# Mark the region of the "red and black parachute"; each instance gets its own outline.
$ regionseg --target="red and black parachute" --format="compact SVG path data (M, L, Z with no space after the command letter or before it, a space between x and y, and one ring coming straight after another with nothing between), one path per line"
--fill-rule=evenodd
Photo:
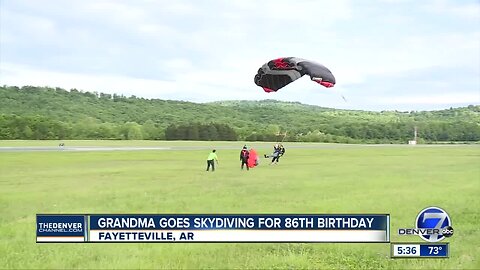
M335 85L336 81L334 76L330 70L324 66L315 62L295 57L286 57L272 60L264 64L258 71L254 79L255 84L263 88L265 92L275 92L292 82L300 78L304 75L309 75L311 80L316 82L326 87L332 87Z

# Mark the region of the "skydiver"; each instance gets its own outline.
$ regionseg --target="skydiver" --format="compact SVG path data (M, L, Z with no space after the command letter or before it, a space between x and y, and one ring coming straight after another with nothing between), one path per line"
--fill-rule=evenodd
M285 152L285 149L283 145L281 143L278 148L278 154L276 158L274 158L275 163L278 163L279 162L279 158L283 156ZM273 159L272 162L273 164Z
M275 146L274 144L274 150L272 154L270 155L268 155L264 154L265 159L266 158L268 158L272 157L272 161L271 161L270 165L275 164L276 164L277 161L278 163L278 159L277 159L280 154L280 147L277 143Z

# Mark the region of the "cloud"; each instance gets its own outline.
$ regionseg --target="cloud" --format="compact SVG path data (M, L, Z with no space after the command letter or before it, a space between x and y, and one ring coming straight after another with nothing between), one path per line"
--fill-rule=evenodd
M480 20L480 5L478 1L464 1L466 2L447 0L429 0L427 1L423 1L421 6L428 12L433 12L445 16L454 16L458 18L476 21L478 27L478 20Z
M0 42L8 44L24 41L27 36L31 42L54 42L50 40L58 35L58 29L54 21L48 18L40 16L25 14L13 11L9 12L3 11L1 12L0 37L1 37Z
M12 64L2 63L0 71L2 75L0 79L0 84L13 85L35 85L42 86L61 87L67 89L80 89L86 91L95 91L114 94L112 93L131 95L138 95L138 89L142 89L142 94L147 97L168 96L174 94L177 89L174 82L169 82L143 79L129 78L118 76L111 76L84 74L61 72L56 72Z
M273 0L191 1L187 0L169 1L76 0L66 1L45 0L31 1L2 2L0 21L0 82L19 85L36 84L157 98L191 100L200 102L227 99L255 99L272 98L340 108L377 109L381 107L377 100L424 100L435 89L445 94L461 86L461 97L474 97L480 87L478 76L480 72L480 31L471 23L480 6L477 2L425 1L412 10L413 1L389 0L362 3L355 1ZM322 89L305 77L274 94L266 94L253 83L253 77L260 66L268 60L284 56L296 56L317 61L330 68L338 79L335 89ZM431 102L411 102L411 108L428 108L428 104L441 104L442 99L433 97ZM350 102L345 103L340 97L340 93L345 94ZM395 108L395 104L386 102L384 107ZM454 83L449 77L453 75L459 83ZM408 83L408 87L399 87L403 83Z

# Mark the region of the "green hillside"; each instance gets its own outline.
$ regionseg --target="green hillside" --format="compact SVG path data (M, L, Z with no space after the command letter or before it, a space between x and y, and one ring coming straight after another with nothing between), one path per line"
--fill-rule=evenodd
M404 143L412 137L414 126L418 127L420 140L425 142L448 141L480 141L480 105L436 111L405 112L393 111L374 112L355 110L342 110L302 104L297 102L284 102L273 100L249 101L223 101L208 103L197 103L169 100L149 99L84 91L56 88L25 86L26 87L4 86L0 88L0 139L175 139L198 140L261 140L272 141L276 140L324 142L361 143Z

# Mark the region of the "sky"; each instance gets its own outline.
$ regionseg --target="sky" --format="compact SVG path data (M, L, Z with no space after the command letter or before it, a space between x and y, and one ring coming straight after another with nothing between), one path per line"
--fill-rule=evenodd
M201 102L224 100L252 100L273 99L298 102L332 108L380 111L385 110L432 110L480 104L480 1L475 0L283 0L69 0L0 0L0 85L27 85L57 87L140 97ZM252 81L260 65L272 59L289 56L300 57L318 62L328 67L336 77L337 84L332 88L325 88L313 82L305 76L274 93L266 93Z

